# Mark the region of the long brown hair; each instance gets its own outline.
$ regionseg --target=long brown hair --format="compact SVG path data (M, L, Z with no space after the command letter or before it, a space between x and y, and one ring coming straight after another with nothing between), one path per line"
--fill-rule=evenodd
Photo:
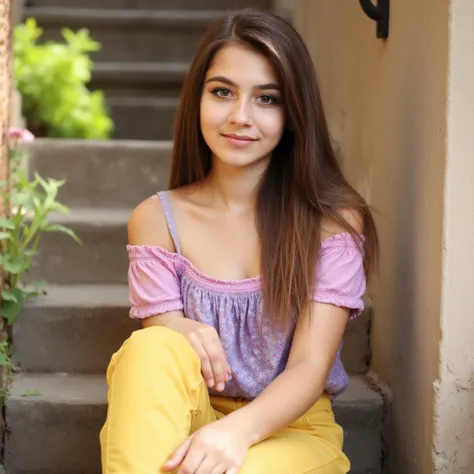
M364 268L368 279L375 267L378 253L378 239L373 218L366 202L348 183L342 175L332 147L312 60L301 37L290 24L278 16L253 9L247 9L220 19L209 27L199 46L184 84L174 132L174 145L169 189L201 181L211 170L211 153L201 134L199 117L201 97L206 73L217 51L228 43L242 44L265 55L272 62L280 79L287 123L282 139L274 151L269 165L259 185L256 207L256 223L261 243L261 264L263 283L264 313L270 316L273 327L288 324L307 307L315 280L315 265L320 254L321 224L323 217L329 217L343 226L357 241L364 256ZM362 217L365 239L361 238L340 212L346 209L354 210Z

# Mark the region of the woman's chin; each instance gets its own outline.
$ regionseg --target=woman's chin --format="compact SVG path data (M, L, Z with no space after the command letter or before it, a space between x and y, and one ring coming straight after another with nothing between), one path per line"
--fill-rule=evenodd
M214 159L218 161L221 165L241 168L246 167L252 166L263 161L267 157L257 156L253 155L255 154L243 153L242 152L236 153L222 152L222 153L214 155Z

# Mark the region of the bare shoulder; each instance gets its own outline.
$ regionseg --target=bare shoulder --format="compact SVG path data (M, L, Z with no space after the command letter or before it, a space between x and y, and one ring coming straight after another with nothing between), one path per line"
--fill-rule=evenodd
M364 233L363 217L361 213L357 210L353 209L343 209L339 211L339 213L346 223L353 227L356 232L360 234ZM321 231L323 240L332 236L339 233L347 232L347 229L333 219L325 217L322 222L322 227Z
M168 229L161 203L159 197L155 195L141 202L132 212L128 222L128 241L130 245L154 245L162 247L170 251L174 251L174 246L170 235Z
M352 209L344 209L339 212L343 218L348 224L352 226L357 233L362 234L364 233L364 226L363 222L364 220L362 214L358 210Z

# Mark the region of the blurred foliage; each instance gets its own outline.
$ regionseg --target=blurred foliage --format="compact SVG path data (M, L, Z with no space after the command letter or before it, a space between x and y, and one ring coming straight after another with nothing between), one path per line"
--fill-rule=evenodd
M34 19L28 18L25 23L15 27L13 48L14 54L14 76L17 88L22 96L22 110L28 127L35 135L60 138L109 139L114 126L105 107L102 91L88 91L87 84L91 78L92 62L88 53L100 50L100 44L90 38L88 30L83 29L75 33L69 29L63 28L62 33L65 43L51 42L37 43L43 32Z

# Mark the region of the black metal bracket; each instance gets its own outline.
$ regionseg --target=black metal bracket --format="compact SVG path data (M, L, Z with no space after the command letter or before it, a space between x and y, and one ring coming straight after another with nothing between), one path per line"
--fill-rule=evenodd
M377 0L377 6L373 5L372 0L359 0L362 8L366 15L377 23L376 32L377 38L387 38L389 33L389 22L390 0Z

